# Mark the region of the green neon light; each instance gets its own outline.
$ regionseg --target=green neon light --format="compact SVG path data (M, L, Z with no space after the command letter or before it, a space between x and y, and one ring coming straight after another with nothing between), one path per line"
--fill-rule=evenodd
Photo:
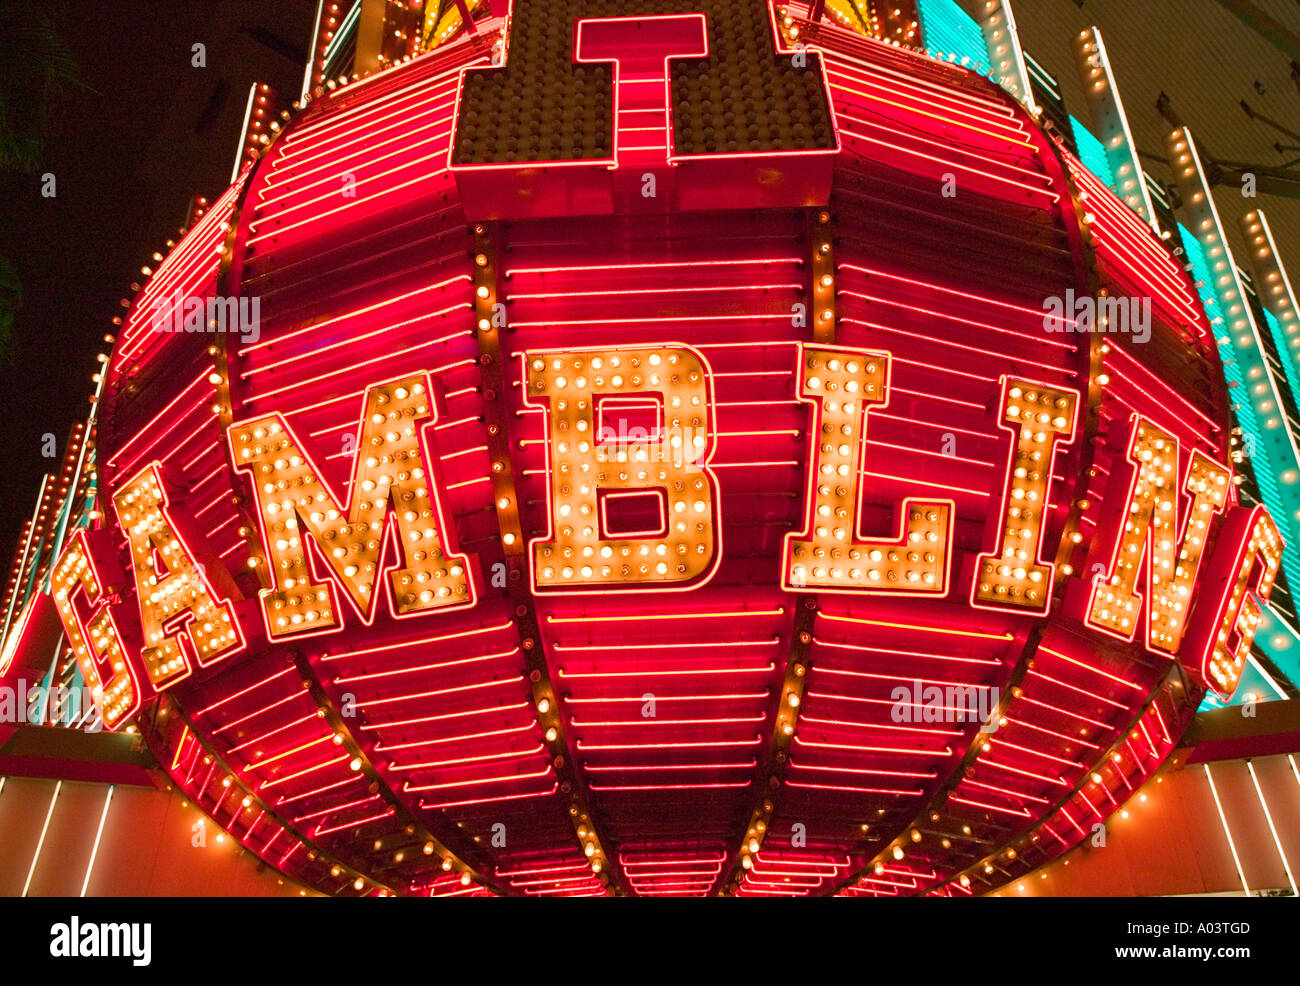
M987 77L992 73L982 27L952 0L918 0L917 6L923 39L927 52L933 56L959 64Z
M1080 159L1086 168L1113 190L1117 188L1104 145L1076 118L1070 115L1070 121Z

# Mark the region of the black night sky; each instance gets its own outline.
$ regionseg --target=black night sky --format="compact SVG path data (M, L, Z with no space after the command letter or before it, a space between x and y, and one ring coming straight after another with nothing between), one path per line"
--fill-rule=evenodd
M253 81L265 82L294 99L300 89L315 11L315 0L0 0L0 121L10 132L34 130L45 137L33 172L0 167L0 253L16 270L23 292L0 368L0 505L0 556L10 558L22 524L33 509L42 474L57 467L59 458L42 458L42 435L55 434L61 458L72 423L86 416L97 354L109 348L102 342L140 270L179 231L192 196L214 198L226 187L236 153L248 90ZM60 86L44 126L29 119L44 92L39 80L48 29L65 45L75 66L75 80ZM44 174L54 174L55 197L41 195ZM206 67L194 67L194 44L204 44Z

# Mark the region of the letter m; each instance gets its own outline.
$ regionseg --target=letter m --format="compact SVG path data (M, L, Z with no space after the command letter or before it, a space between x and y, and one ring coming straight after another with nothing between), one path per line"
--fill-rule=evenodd
M434 609L471 606L475 600L466 557L449 546L447 532L427 462L421 429L434 420L428 376L423 373L371 386L364 395L351 480L346 505L330 490L307 450L283 417L277 413L230 425L228 439L235 466L251 475L271 588L260 591L269 636L274 639L326 630L340 625L335 589L340 584L365 624L374 620L377 579L396 552L398 566L388 573L391 589L390 607L396 617ZM328 573L332 582L318 581L314 572ZM313 564L308 563L308 544L315 546Z

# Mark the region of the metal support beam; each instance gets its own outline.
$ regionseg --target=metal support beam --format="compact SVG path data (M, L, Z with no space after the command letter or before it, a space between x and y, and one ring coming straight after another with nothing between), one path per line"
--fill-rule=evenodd
M1295 199L1300 198L1300 174L1286 170L1256 165L1246 162L1219 161L1210 159L1205 164L1206 178L1210 184L1232 186L1239 191L1250 176L1257 193Z
M1300 139L1300 135L1274 119L1253 109L1245 100L1240 100L1239 104L1244 113L1252 120L1261 122L1278 132L1293 139Z
M1219 5L1232 14L1240 21L1276 47L1294 62L1300 61L1300 36L1262 10L1252 0L1218 0Z

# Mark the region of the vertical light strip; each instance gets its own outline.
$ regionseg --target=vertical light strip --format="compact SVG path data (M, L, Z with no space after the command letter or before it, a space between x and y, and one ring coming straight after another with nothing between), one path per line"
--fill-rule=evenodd
M1231 853L1239 875L1243 888L1244 895L1251 896L1249 888L1228 825L1221 803L1210 772L1208 764L1203 764L1204 771L1212 793Z
M1266 359L1264 346L1241 281L1193 139L1187 128L1178 128L1166 136L1166 146L1178 189L1193 232L1204 252L1214 283L1206 286L1218 297L1225 321L1215 334L1221 345L1225 335L1251 379L1264 386L1241 399L1251 400L1255 410L1265 421L1259 438L1270 444L1270 454L1278 457L1281 487L1297 502L1300 498L1293 490L1300 481L1300 449L1292 433ZM1261 371L1257 376L1250 373L1254 368Z
M304 75L303 86L300 98L300 105L306 105L311 88L311 83L316 61L320 37L320 26L322 21L324 0L318 0L317 10L312 35L310 51Z
M231 175L230 184L234 184L238 177L241 165L245 156L249 137L248 128L256 97L258 84L254 82L250 87L244 118L241 126L239 146Z
M1115 81L1101 32L1095 26L1081 32L1073 42L1082 84L1094 124L1098 129L1115 182L1117 195L1159 234L1159 228L1129 125Z
M114 791L116 785L109 785L97 831L79 896L85 897L96 860L105 823Z
M1033 114L1037 115L1038 108L1034 99L1027 69L1009 0L987 0L982 6L978 18L984 36L995 81L1014 96Z
M188 738L188 723L183 728L170 769L174 772L178 767L184 747L185 743Z
M330 64L344 41L348 31L354 29L359 19L364 0L356 0L353 6L335 31L334 36L327 45L323 57L323 67L328 77Z
M74 471L69 488L69 500L72 508L63 511L52 544L51 557L57 559L62 552L66 533L75 511L77 495L91 435L93 433L108 374L107 369L109 363L105 360L99 372L91 407L81 438L77 464ZM49 566L43 581L43 588L47 595L50 591L50 576L53 566Z
M28 722L34 725L44 725L50 723L50 713L51 705L55 703L55 725L60 725L57 720L56 688L55 675L57 670L58 662L64 648L64 638L61 634L55 647L47 673L42 679L43 692L41 696L41 706L39 710L39 719L34 716L31 709L28 710Z
M1258 797L1284 868L1294 897L1300 898L1300 892L1297 888L1296 882L1266 802L1252 762L1248 760L1246 764L1251 776Z
M1210 280L1201 291L1203 298L1207 291L1217 299L1223 321L1214 332L1224 363L1234 359L1246 379L1248 393L1238 395L1237 401L1258 418L1258 429L1252 430L1258 446L1254 455L1269 465L1259 485L1266 506L1275 519L1300 517L1300 450L1267 359L1264 345L1224 232L1192 135L1186 128L1178 128L1166 136L1166 148L1188 222L1187 227L1203 252ZM1300 584L1300 554L1292 544L1284 547L1282 565L1291 584Z
M1300 786L1300 771L1292 754L1288 754L1288 760L1290 764L1298 786ZM0 778L0 791L3 791L3 778Z
M34 536L40 513L40 509L51 474L46 473L43 477L28 530L28 535L15 579L13 593L5 617L3 630L0 634L0 641L6 639L10 630L15 606L23 584L23 574L26 568L32 540ZM7 665L0 668L0 673L7 671Z
M62 781L58 781L54 790L36 849L24 886L21 896L27 897L32 879L42 851L48 828L56 803L61 791Z
M1259 298L1264 307L1279 323L1283 338L1275 337L1280 358L1290 360L1293 368L1300 367L1300 315L1297 311L1295 294L1275 243L1266 216L1262 210L1255 210L1243 215L1239 220L1242 232L1249 245L1249 252ZM1284 353L1284 344L1290 351Z

